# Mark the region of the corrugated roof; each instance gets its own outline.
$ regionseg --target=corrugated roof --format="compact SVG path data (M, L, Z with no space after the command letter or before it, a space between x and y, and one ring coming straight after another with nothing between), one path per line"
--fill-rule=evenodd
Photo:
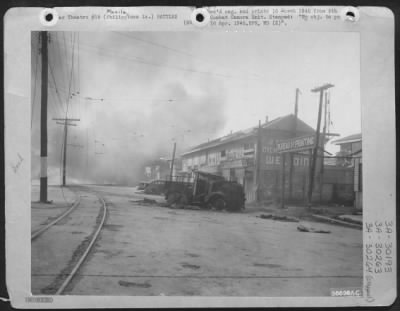
M338 145L353 142L361 141L362 139L362 134L360 133L356 133L358 134L354 134L338 139L333 141L332 143Z
M198 145L181 154L184 155L190 154L192 153L217 146L230 142L239 140L248 137L257 135L258 125L247 129L238 131L216 139ZM262 129L275 128L279 128L278 124L281 124L281 122L288 121L294 117L293 113L282 117L279 117L261 125ZM303 121L297 118L298 122L298 131L314 131L314 129L308 125Z
M255 133L256 128L248 128L250 129L243 130L229 134L213 140L198 145L188 150L181 155L184 155L189 154L194 152L213 147L233 141L234 141L247 137L249 137L256 134Z

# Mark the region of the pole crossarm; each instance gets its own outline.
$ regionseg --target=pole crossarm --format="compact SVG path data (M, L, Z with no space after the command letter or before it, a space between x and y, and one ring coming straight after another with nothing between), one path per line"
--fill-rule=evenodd
M53 118L53 120L58 121L80 121L80 119L72 118Z
M334 85L329 83L327 83L323 85L315 88L310 91L313 92L319 92L323 91L332 87L334 87Z
M66 126L64 125L69 126L78 126L76 124L68 123L56 122L56 124L62 125Z

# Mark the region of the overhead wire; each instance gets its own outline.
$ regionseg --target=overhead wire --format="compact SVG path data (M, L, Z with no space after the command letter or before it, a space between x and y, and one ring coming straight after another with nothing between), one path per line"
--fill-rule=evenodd
M80 82L80 35L78 31L77 42L77 51L78 49L77 56L77 65L78 71L77 75L78 85L78 89L77 93L81 94L80 93L81 89ZM80 120L81 116L81 107L80 96L78 96L78 117Z
M71 72L69 80L69 91L67 95L65 118L64 122L66 123L67 121L68 116L69 102L70 98L72 81L73 77L74 61L74 55L75 45L74 42L72 46L71 65ZM62 180L62 163L64 159L63 153L64 145L68 143L62 139L63 143L61 145L60 167L60 176ZM63 199L67 202L64 194L63 187L61 187ZM73 33L71 37L71 39L75 39L75 33ZM64 130L63 134L65 135L66 127L68 125L64 125ZM64 43L65 41L65 34L64 36Z
M61 46L61 44L58 38L59 33L57 32L54 33L55 39L56 40L53 40L55 44L56 50L57 48L57 53L55 53L55 58L59 57L59 61L57 63L60 69L60 71L61 81L62 85L66 85L66 74L64 68L64 63L67 67L66 60L66 59L62 57Z
M175 70L206 75L210 76L211 75L223 78L236 79L244 79L249 80L242 77L238 77L216 72L210 71L204 71L187 68L178 66L168 65L157 63L152 62L138 57L130 57L117 54L112 50L93 46L80 43L80 49L87 52L92 52L96 51L97 54L103 56L122 59L135 63L154 67L167 68Z
M32 130L34 114L36 98L37 78L37 74L39 65L38 64L39 60L40 48L40 36L38 36L37 49L34 50L37 51L35 61L34 81L33 90L33 95L31 101L31 128Z
M178 54L183 55L202 62L210 64L213 66L217 66L225 68L227 68L227 67L219 63L212 62L185 51L179 50L165 45L145 39L139 38L135 36L132 36L131 33L127 34L122 32L114 31L113 33L141 42L171 51ZM252 73L247 73L245 74L250 74L255 77L262 77L258 74Z
M62 102L58 89L57 83L55 78L54 73L53 67L51 63L50 58L49 59L48 64L49 62L50 75L51 75L54 87L55 88L49 88L51 89L55 92L56 96L56 99L58 99L58 106L60 111L62 112L61 115L63 115L65 111L65 109ZM55 102L57 102L56 100Z

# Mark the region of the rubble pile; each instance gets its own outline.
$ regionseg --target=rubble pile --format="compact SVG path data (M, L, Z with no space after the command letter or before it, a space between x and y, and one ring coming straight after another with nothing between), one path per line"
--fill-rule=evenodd
M259 215L261 216L256 216L263 219L270 219L278 221L293 222L299 222L299 219L295 218L296 217L284 216L270 214L266 215L264 214Z
M305 232L319 233L323 233L327 234L332 232L328 230L316 229L312 227L307 227L303 225L299 225L297 228L298 231Z

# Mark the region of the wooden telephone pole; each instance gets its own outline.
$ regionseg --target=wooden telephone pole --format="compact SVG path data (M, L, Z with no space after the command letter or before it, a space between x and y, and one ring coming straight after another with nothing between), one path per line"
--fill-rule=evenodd
M176 146L176 142L174 142L173 149L172 157L171 161L170 176L170 181L172 181L173 175L174 164L175 158Z
M261 177L261 153L262 149L261 132L262 131L261 124L261 120L259 120L259 123L257 131L256 153L255 156L255 185L256 189L255 194L256 198L256 202L259 202L261 199L260 191Z
M42 66L41 79L41 114L40 123L41 121L40 130L40 160L41 158L40 167L40 202L45 203L48 201L47 192L48 181L47 172L47 114L48 88L48 37L46 31L43 31L40 33L41 37L41 62Z
M320 131L321 121L322 107L324 95L324 91L334 86L335 85L329 84L325 84L323 85L315 88L310 91L313 92L319 92L320 94L317 125L315 142L312 155L312 162L310 166L310 176L309 180L308 197L308 206L311 207L312 195L314 183L314 178L316 165L317 157L319 146Z
M68 142L67 144L68 132L68 126L75 126L77 125L70 122L73 121L80 121L80 119L62 118L53 118L53 120L58 121L64 121L62 122L56 122L57 124L65 126L64 127L64 133L63 152L63 169L62 182L62 186L66 186L66 164L67 152L67 148Z
M292 137L296 137L297 128L298 112L298 102L300 90L296 87L295 105L294 114L294 120L293 125L291 130L292 132ZM289 172L289 199L292 199L293 186L293 182L294 158L294 154L290 152Z

